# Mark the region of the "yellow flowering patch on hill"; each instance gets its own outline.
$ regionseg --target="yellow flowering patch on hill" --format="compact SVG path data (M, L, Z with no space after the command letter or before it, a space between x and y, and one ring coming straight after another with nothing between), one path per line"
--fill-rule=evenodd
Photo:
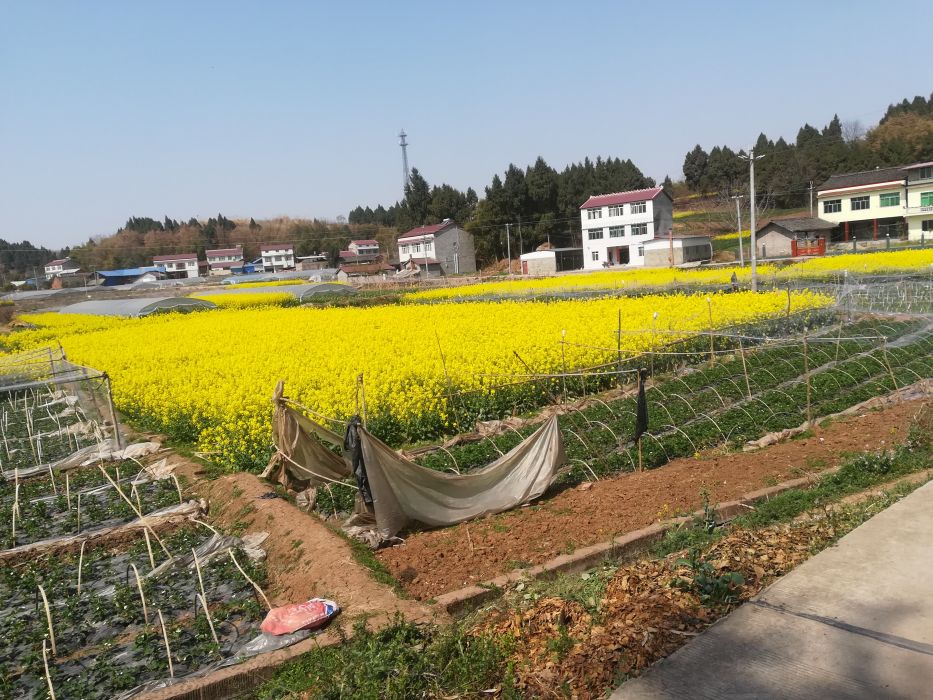
M816 278L841 274L844 270L855 275L862 275L886 273L908 273L922 271L929 271L933 261L933 248L909 250L846 254L813 258L786 268L777 273L779 277Z
M368 416L408 438L425 438L447 428L447 375L454 390L472 391L476 400L500 411L498 387L527 372L515 352L536 372L552 372L564 367L560 342L564 330L566 367L576 368L614 361L619 311L624 332L621 351L633 355L676 337L711 327L718 327L785 314L788 295L783 292L712 294L709 307L706 295L665 295L542 302L471 302L458 305L413 305L341 308L282 308L224 309L196 314L167 314L138 319L119 319L45 313L26 317L39 329L12 334L3 340L10 350L30 349L59 339L71 360L109 372L118 408L143 426L192 442L228 468L256 467L269 457L271 394L277 381L284 378L289 396L326 415L346 418L356 410L356 375L364 373ZM803 290L792 294L792 311L827 306L833 299Z
M732 274L736 274L739 281L746 282L750 279L750 268L730 267L698 269L652 268L568 274L543 278L526 279L522 278L420 291L404 295L403 299L414 301L456 299L490 295L533 296L571 291L673 286L678 285L722 285L730 283ZM777 269L769 265L759 265L758 270L760 275L770 274Z
M743 239L750 239L750 229L747 229L740 232L734 232L721 234L714 236L714 240L737 240L741 237Z
M224 285L224 288L233 289L242 289L262 287L288 286L304 284L308 284L308 279L289 279L285 280L269 281L264 282L260 281L235 283Z

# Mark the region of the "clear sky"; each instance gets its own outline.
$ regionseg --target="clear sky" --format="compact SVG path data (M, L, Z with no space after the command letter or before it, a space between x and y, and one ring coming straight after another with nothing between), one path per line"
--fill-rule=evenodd
M115 231L130 216L176 217L337 217L359 204L392 203L401 196L401 156L396 135L402 126L410 135L409 159L433 183L481 189L511 162L525 166L541 154L554 168L597 155L631 158L648 176L680 178L683 156L694 144L748 146L760 132L792 139L803 121L822 127L833 115L873 125L890 102L932 91L929 0L905 0L892 4L854 1L714 2L330 2L85 1L0 0L0 238L57 247Z

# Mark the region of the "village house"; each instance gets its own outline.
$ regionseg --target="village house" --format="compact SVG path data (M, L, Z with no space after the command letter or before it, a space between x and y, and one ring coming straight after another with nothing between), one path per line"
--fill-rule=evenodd
M244 263L243 251L240 245L233 248L215 249L205 251L209 275L214 276L230 275L232 267L242 267Z
M820 217L838 226L831 239L837 241L863 241L890 238L906 238L913 241L925 240L933 236L933 161L916 164L834 175L819 187L817 195Z
M295 268L294 246L282 243L270 243L260 245L260 251L262 262L262 267L265 272L275 272L285 270L290 270Z
M580 206L583 238L583 268L592 270L617 265L645 266L645 243L669 231L673 224L673 205L671 197L660 187L651 188L592 196Z
M199 272L199 265L198 258L196 253L182 253L178 254L160 255L152 257L153 266L163 267L168 278L193 278L198 276Z
M404 265L408 263L418 266L424 275L449 275L476 272L476 262L473 236L449 219L445 219L442 223L418 227L400 235L398 239L399 260Z
M795 257L811 255L824 255L832 232L837 228L836 224L819 218L795 217L767 221L756 231L756 244L758 258Z
M645 267L666 267L692 264L709 261L712 256L712 242L707 234L681 233L673 233L669 231L666 235L660 235L651 240L645 241L639 246L639 254Z
M53 260L44 265L44 275L46 280L50 280L54 277L59 276L67 276L76 274L80 270L80 266L69 257Z

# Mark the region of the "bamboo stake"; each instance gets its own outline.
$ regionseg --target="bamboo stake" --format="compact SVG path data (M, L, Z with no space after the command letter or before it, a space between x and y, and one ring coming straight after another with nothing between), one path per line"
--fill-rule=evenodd
M132 563L130 565L134 573L139 594L141 600L144 617L144 621L147 626L149 623L148 612L147 605L141 580L136 564Z
M212 636L216 645L219 647L220 643L215 630L205 598L203 594L197 594L197 597L200 601L205 613Z
M45 610L48 627L51 649L53 658L57 656L55 637L54 632L50 608L46 594L41 584L37 586L42 598Z
M183 499L182 490L179 481L176 475L172 472L171 476L175 484L178 495L179 500L179 504L181 504L185 501Z
M804 334L803 339L804 369L806 384L806 415L808 428L812 424L811 406L811 384L809 372L808 351L808 346L807 335Z
M77 495L77 506L76 510L77 520L77 532L80 533L81 531L81 494L80 491Z
M66 470L65 475L65 488L67 506L69 513L72 507L70 489L70 474Z
M121 489L119 484L115 483L112 478L102 465L97 466L105 477L123 499L131 508L140 520L145 520L143 515ZM151 533L171 561L174 557L159 537L148 525L144 525Z
M156 569L153 553L149 536L148 528L143 528L144 536L148 554L150 563L151 569Z
M227 549L231 559L237 568L244 577L250 583L263 599L270 611L272 608L271 604L263 591L246 573L237 561L232 549Z
M739 336L739 344L741 360L742 360L743 372L745 380L748 398L751 399L752 395L746 361L746 357L743 340L741 336Z
M786 289L787 295L786 314L786 318L789 319L791 314L791 291L789 287Z
M710 355L710 365L711 367L715 365L714 335L711 299L708 295L706 301L708 306L709 324Z
M53 486L53 494L57 496L58 495L56 483L53 470L51 464L48 465L48 470L52 486ZM40 450L41 453L41 447Z
M166 654L171 678L174 678L174 669L171 657L171 651L167 631L161 609L158 609L158 616L162 630L163 638L166 650Z
M76 593L79 597L81 593L84 549L86 544L86 540L85 539L81 544L79 556L78 568L77 577L77 589Z
M622 372L622 363L621 340L622 331L621 324L621 308L618 309L617 330L617 369L618 373L617 378L617 385L620 389L623 385Z
M199 563L198 557L194 548L191 549L195 566L201 594L206 597L205 587L204 586L201 569Z
M642 439L640 436L636 442L637 443L638 459L638 471L643 473L643 458L642 443Z
M567 389L566 378L567 370L565 352L565 345L566 329L562 329L561 334L562 377L562 393L563 391L562 403L567 400Z
M43 638L42 651L46 679L48 684L49 692L51 700L56 700L56 697L50 673L48 662L48 654L46 640Z

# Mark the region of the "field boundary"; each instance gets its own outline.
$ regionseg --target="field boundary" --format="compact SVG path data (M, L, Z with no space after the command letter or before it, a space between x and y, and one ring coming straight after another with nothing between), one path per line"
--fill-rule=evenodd
M560 555L538 565L513 570L490 579L442 594L433 599L434 603L451 615L461 615L488 601L499 597L507 586L525 580L547 579L561 573L576 573L596 566L605 561L622 561L641 553L660 540L671 530L706 516L702 508L685 516L668 519L596 544L581 548L570 554ZM712 509L719 523L727 523L750 510L757 504L794 489L811 487L822 478L839 470L840 465L748 493L737 499L720 503ZM933 394L930 380L923 380L880 397L874 397L837 413L815 419L814 423L850 416L862 410L870 410ZM809 427L806 423L786 437L798 434Z

